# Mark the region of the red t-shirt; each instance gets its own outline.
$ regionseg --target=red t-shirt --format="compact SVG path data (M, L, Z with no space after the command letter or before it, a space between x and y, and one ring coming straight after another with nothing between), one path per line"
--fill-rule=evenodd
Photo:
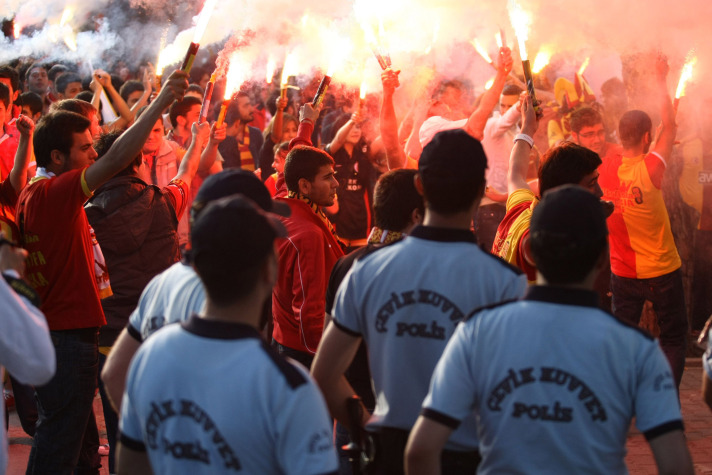
M6 239L14 243L19 243L19 237L15 221L15 209L17 205L18 196L14 188L11 184L9 178L0 183L0 229L4 234Z
M94 256L88 221L82 205L92 193L86 183L84 176L86 168L64 172L60 176L49 178L36 177L20 194L17 211L17 223L20 230L22 243L29 253L26 262L26 278L36 289L42 300L41 309L45 314L50 330L77 329L102 326L106 323L100 301L94 269Z
M0 180L6 180L14 164L15 155L19 144L19 132L15 125L15 121L14 119L7 123L0 130Z

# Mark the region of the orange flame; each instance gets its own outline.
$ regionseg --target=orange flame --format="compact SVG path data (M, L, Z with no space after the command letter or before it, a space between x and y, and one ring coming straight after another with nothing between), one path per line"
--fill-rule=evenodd
M537 54L535 58L534 62L532 66L532 72L536 74L540 73L549 63L552 55L551 51L543 47Z
M678 99L684 96L687 83L691 78L693 73L693 69L697 61L694 49L689 52L687 56L686 61L683 67L676 91L675 98Z
M218 0L206 0L206 1L200 13L199 14L197 23L194 32L193 43L199 44L201 40L208 25L211 16L215 6Z
M13 25L13 33L14 39L18 39L20 36L22 28L22 25L15 20L14 24Z
M489 90L493 86L495 79L496 78L492 78L486 82L485 86L485 90Z
M276 63L274 57L270 55L270 56L267 63L266 70L266 82L268 85L272 83L273 78L276 67Z
M489 63L493 62L487 51L482 45L477 38L474 38L471 42L472 45L478 53L479 54L483 57L483 59Z
M526 49L526 42L528 39L529 27L531 23L531 18L521 7L515 0L509 0L508 7L510 19L517 38L519 48L520 56L523 61L528 59L528 55Z
M283 68L281 80L281 87L284 88L287 86L288 80L289 77L295 75L297 71L296 56L297 55L293 52L287 54Z
M239 88L244 79L243 62L240 53L235 53L230 57L228 70L226 76L226 81L224 97L225 100L229 100Z
M590 62L590 57L587 57L584 61L577 73L581 77L584 73Z
M495 35L496 43L499 49L503 47L503 40L501 32L497 32Z

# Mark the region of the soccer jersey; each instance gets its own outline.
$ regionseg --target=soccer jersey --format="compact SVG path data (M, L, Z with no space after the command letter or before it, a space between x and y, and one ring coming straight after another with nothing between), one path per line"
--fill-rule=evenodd
M434 373L429 395L424 403L423 415L453 428L476 412L482 460L477 473L625 473L626 436L633 416L637 427L649 440L673 430L683 429L675 384L667 361L657 342L637 328L629 326L597 308L597 296L594 292L547 287L532 287L524 300L479 312L458 327Z
M368 424L370 430L386 427L410 430L414 424L427 391L433 369L459 321L472 309L522 297L527 283L521 273L501 260L484 252L477 246L475 236L470 231L424 227L417 227L402 241L386 247L356 262L339 288L333 310L334 323L345 332L363 337L367 346L376 399L376 408ZM470 450L477 447L473 416L449 439L448 448L455 450Z
M338 465L331 437L331 422L321 393L303 368L284 359L263 343L257 330L247 325L206 320L193 316L188 321L163 329L141 346L131 364L122 405L120 428L121 443L130 449L147 452L154 473L181 474L247 473L252 474L314 474L335 473Z
M86 167L65 172L55 177L42 176L41 171L21 193L18 200L17 221L23 247L28 251L26 278L38 292L42 301L41 309L46 317L51 331L97 327L105 324L95 272L95 257L89 225L82 205L92 194L84 178Z
M625 157L619 154L611 155L600 167L599 183L603 191L604 199L614 203L615 209L608 221L612 273L621 277L643 279L652 278L671 273L680 267L681 263L672 234L670 222L661 189L666 164L663 158L654 151L645 156Z
M15 211L18 199L18 195L8 178L0 183L0 230L4 233L5 239L15 243L19 243L19 235L15 221Z
M506 215L498 227L491 253L516 266L525 272L530 283L536 279L536 269L527 257L528 250L521 245L523 238L529 234L529 228L533 210L539 200L530 189L519 189L509 195L506 204Z
M152 279L143 291L137 307L130 316L127 331L138 341L143 341L154 332L168 324L186 320L193 314L201 312L205 301L205 292L202 283L192 267L182 262L177 262L163 272Z

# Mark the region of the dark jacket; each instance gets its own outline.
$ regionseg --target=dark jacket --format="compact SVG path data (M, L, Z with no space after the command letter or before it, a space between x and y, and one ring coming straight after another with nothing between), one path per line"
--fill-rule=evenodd
M101 329L100 346L111 346L133 311L146 284L156 275L166 269L180 258L177 233L178 220L173 206L160 188L147 184L136 176L120 176L112 179L98 189L85 205L86 214L102 250L108 270L113 295L101 301L108 325Z

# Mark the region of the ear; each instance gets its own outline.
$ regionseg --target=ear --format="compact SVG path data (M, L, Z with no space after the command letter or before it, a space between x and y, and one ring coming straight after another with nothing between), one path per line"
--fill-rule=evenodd
M422 196L424 196L424 192L423 185L421 177L419 173L417 173L414 177L414 185L415 187L417 192Z
M412 210L410 219L412 224L417 225L422 224L424 216L420 209L416 208Z
M176 118L176 122L178 127L184 128L186 124L186 118L183 116L177 116Z
M312 186L311 182L309 181L305 178L300 178L298 182L298 186L299 190L300 193L305 196L309 196Z
M20 91L19 89L15 91L14 90L13 100L12 98L13 105L16 102L19 96Z
M64 163L66 159L65 154L64 154L58 150L54 149L55 150L52 150L50 155L51 161L52 164L60 167L60 168L64 166Z

